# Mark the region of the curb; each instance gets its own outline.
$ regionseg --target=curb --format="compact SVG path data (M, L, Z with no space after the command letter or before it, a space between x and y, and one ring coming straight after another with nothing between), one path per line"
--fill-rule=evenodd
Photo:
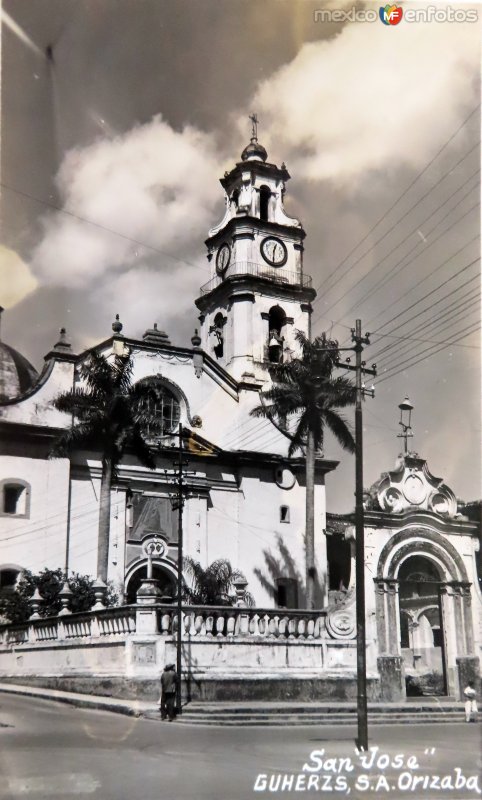
M145 704L140 705L139 701L132 701L132 702L95 696L65 692L57 690L44 689L40 687L31 688L27 686L10 684L0 684L0 693L20 695L55 701L81 708L86 708L113 712L129 716L138 717L144 716L145 713L153 711L156 707L151 705Z

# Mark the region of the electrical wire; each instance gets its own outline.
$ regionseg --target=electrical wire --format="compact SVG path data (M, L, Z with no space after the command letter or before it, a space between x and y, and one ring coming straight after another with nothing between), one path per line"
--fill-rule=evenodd
M420 358L412 362L406 367L402 367L393 371L388 374L383 374L380 378L376 380L376 386L385 381L394 377L402 372L404 372L439 352L452 346L453 342L448 342L443 344L431 353L429 356L420 354ZM479 330L480 330L480 323L472 324L471 329L466 332L462 331L458 332L461 334L455 341L463 339ZM401 367L397 363L396 368Z
M44 205L61 213L123 239L132 243L150 250L184 265L204 271L209 271L209 267L198 265L173 255L154 246L145 243L121 233L99 223L95 222L55 204L15 188L3 182L0 182L0 187L31 200L39 204Z
M479 258L475 258L470 262L426 294L411 304L389 320L388 320L372 333L376 334L388 325L395 321L425 300L430 297L446 285L461 275L477 263L479 262ZM427 276L420 281L414 288L418 287L422 283L434 274L441 267L461 252L467 245L480 238L480 234L461 248ZM369 323L378 317L374 317Z
M395 228L399 227L400 223L420 205L448 176L452 174L455 169L473 152L480 146L478 140L464 155L441 176L419 200L415 203L378 239L354 261L340 277L330 286L324 288L325 293L331 292L336 285L367 255L389 235ZM317 291L323 284L317 287Z
M446 148L455 138L458 134L465 126L480 107L481 103L478 103L449 138L435 154L425 166L422 171L418 173L415 177L402 193L388 209L384 213L370 229L367 233L344 258L337 266L333 272L328 276L327 281L336 274L336 273L350 257L368 238L375 229L382 223L401 200L425 173Z
M370 289L345 312L344 317L348 316L353 310L361 305L368 299L372 299L374 295L384 288L394 275L398 277L405 268L412 265L420 258L426 255L427 251L446 235L467 216L473 211L480 206L480 200L478 200L457 219L430 242L413 258L404 263L405 261L422 243L418 240L415 244L399 261L395 263L381 281L377 282L376 286ZM452 212L474 189L479 188L478 186L474 186L470 190L427 234L428 236L439 227ZM354 284L350 291L352 291L361 283L373 272L380 267L388 256L385 256L381 261L376 264L363 276ZM329 313L344 297L340 297L336 302L327 309ZM414 230L411 231L410 236L417 230L420 226L416 226ZM390 256L398 246L388 253Z
M411 332L416 333L430 326L434 321L450 319L452 313L461 308L465 311L473 305L480 301L480 291L468 301L465 299L441 314L437 314L428 321L419 325ZM385 345L382 349L371 357L375 360L379 360L383 354L397 346L399 342L413 341L414 342L438 344L439 343L429 339L412 336L396 336L388 334L380 334L381 337L387 336L396 340ZM459 347L464 347L468 348L479 349L476 345L461 345L460 343ZM470 291L468 294L471 295Z

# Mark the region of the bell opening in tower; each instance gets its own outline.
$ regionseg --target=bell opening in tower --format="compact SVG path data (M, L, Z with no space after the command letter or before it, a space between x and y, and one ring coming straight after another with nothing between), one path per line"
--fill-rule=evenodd
M271 193L269 187L265 186L261 186L259 191L260 203L260 219L263 221L269 221L269 204Z
M272 363L282 363L283 357L283 352L284 338L282 334L283 329L286 323L286 314L280 306L275 306L270 309L268 317L268 360Z

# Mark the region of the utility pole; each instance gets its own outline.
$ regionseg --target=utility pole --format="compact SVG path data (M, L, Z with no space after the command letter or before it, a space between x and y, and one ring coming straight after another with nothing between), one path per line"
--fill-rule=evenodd
M363 443L362 398L366 395L374 396L374 389L367 390L362 381L362 374L376 375L376 363L370 368L366 367L366 362L362 360L363 347L370 344L369 334L361 335L361 320L357 319L355 328L351 329L352 339L356 356L355 367L349 363L340 363L339 366L356 372L355 438L355 460L356 494L355 515L356 552L356 619L357 641L357 714L358 732L357 743L358 749L368 750L368 729L367 706L366 677L366 628L365 605L364 524L363 489Z
M178 560L177 564L178 574L177 599L177 611L176 666L176 671L178 677L176 687L176 706L178 715L182 714L182 629L183 625L182 612L182 586L183 564L183 454L183 430L181 422L179 428L178 469L177 481L178 483L178 493L177 497L178 511Z

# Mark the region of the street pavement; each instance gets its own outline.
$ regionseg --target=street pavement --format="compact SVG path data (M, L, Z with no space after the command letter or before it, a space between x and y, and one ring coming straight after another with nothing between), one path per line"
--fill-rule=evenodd
M0 799L31 798L35 800L85 798L108 800L241 800L248 798L379 797L425 799L444 797L459 800L482 797L480 724L455 724L376 726L369 733L371 750L364 765L354 750L355 727L320 727L228 728L181 725L68 706L48 700L0 693Z

